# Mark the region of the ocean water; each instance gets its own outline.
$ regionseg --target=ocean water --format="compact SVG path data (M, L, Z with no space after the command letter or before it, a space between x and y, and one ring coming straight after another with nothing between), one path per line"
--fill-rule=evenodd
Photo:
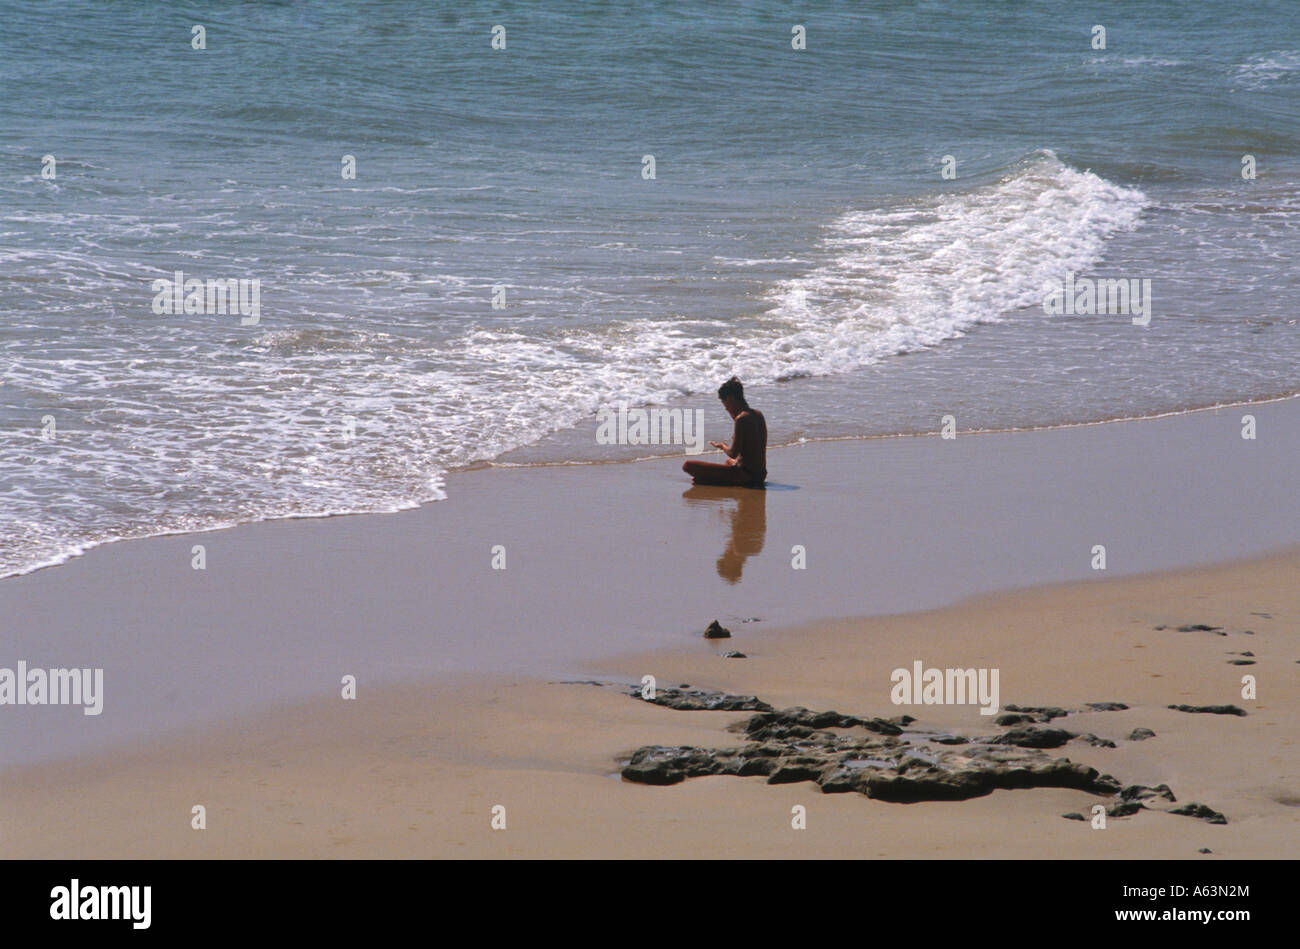
M962 430L1024 428L1139 417L1300 391L1300 23L1291 0L1232 4L1104 3L1084 10L1059 2L810 3L794 15L785 3L500 3L481 10L450 2L208 4L205 8L72 2L42 8L0 0L0 576L26 572L111 540L279 517L393 510L447 497L446 473L471 465L613 460L647 454L647 448L595 444L595 412L618 403L705 408L711 439L729 434L712 391L734 372L767 415L773 441L935 431L948 413ZM1067 276L1151 280L1151 324L1135 327L1127 315L1047 315L1043 287ZM153 281L180 271L190 278L259 280L260 315L155 313ZM806 26L807 49L791 48L793 25ZM1106 49L1091 47L1093 24L1106 26ZM191 48L193 25L204 25L207 49ZM1242 179L1242 156L1254 156L1257 178ZM492 49L494 25L505 26L506 49ZM341 176L344 155L355 158L356 179Z

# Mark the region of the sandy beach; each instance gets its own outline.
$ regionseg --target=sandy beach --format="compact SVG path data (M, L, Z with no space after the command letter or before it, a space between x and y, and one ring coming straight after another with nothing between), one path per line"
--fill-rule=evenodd
M6 708L0 850L5 857L1173 857L1288 857L1300 842L1300 778L1295 751L1300 680L1300 520L1292 494L1300 403L1294 400L1149 420L1046 431L816 443L772 452L772 490L743 498L688 489L675 462L468 471L450 482L452 500L397 514L249 524L231 530L107 545L65 565L0 582L0 609L12 655L33 665L105 668L104 714L90 718L71 708ZM658 788L620 779L621 764L641 745L736 746L745 712L675 711L625 695L643 676L793 706L888 718L908 713L923 725L973 739L1006 731L971 705L898 706L890 701L890 671L915 663L1000 670L1000 703L1071 709L1052 724L1115 742L1107 748L1076 740L1046 752L1111 774L1123 785L1169 786L1179 802L1199 802L1227 817L1226 825L1150 810L1110 819L1105 831L1060 815L1088 811L1098 796L1061 788L1002 790L968 800L901 804L750 777L708 776ZM1176 712L1173 705L1239 705L1246 716ZM716 617L733 632L730 641L702 640L703 625ZM1241 418L1256 416L1260 438L1240 439ZM1123 702L1127 711L1085 712L1086 702ZM506 545L507 570L491 570L491 547ZM191 570L192 545L206 546L207 570ZM340 698L342 676L357 676L357 699ZM793 806L807 807L807 830L791 829ZM1107 570L1093 570L1095 544L1107 546ZM1256 677L1257 698L1242 698L1242 675ZM191 829L193 806L206 808L206 830ZM493 806L505 807L505 830L492 829ZM805 547L807 569L793 569L794 546Z
M1227 825L1151 811L1109 821L1105 831L1060 816L1096 804L1094 794L1062 789L1006 790L961 802L889 803L853 794L822 795L813 784L768 785L761 777L704 777L670 787L641 786L618 778L619 762L643 743L724 746L737 740L725 727L744 713L675 711L638 701L612 687L512 679L476 680L455 688L412 686L368 689L354 702L324 699L250 717L213 731L136 750L10 772L4 803L5 851L9 857L876 857L1185 858L1294 856L1300 833L1296 739L1300 704L1298 552L1221 567L985 596L945 610L736 635L728 645L744 647L749 659L728 661L704 641L603 664L588 674L615 684L653 673L661 682L755 694L775 704L885 715L906 711L922 721L973 736L998 731L972 707L899 707L888 702L889 671L915 659L1000 668L1004 701L1077 707L1088 701L1123 701L1130 709L1070 716L1069 726L1115 740L1115 749L1072 743L1057 752L1134 784L1169 785L1180 801L1204 803L1227 816ZM1182 713L1166 705L1243 704L1247 717ZM1240 701L1241 673L1258 676L1260 700ZM1177 631L1173 624L1223 625L1227 634ZM791 807L807 807L807 831L790 829ZM194 804L207 808L207 830L190 829ZM506 808L506 830L489 826L497 804ZM1242 650L1255 653L1255 666L1227 664ZM1138 726L1156 732L1144 742L1124 740Z
M429 932L454 915L523 933L578 893L584 922L627 934L644 908L702 933L721 929L718 902L754 903L749 880L715 888L733 869L823 878L872 902L869 936L945 939L956 925L991 941L1065 931L1285 925L1300 832L1300 158L1300 18L1285 0L1222 5L945 3L671 4L262 3L175 8L72 0L49 9L0 1L0 128L0 877L5 931L50 937L278 933L300 941Z

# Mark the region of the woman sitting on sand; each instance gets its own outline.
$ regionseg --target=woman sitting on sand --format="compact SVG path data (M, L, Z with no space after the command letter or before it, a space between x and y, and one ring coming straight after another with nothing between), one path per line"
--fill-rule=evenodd
M717 442L709 443L729 456L729 460L723 464L690 460L683 463L683 470L692 476L695 484L761 487L766 479L765 453L767 437L766 423L762 413L748 406L744 396L742 383L734 376L719 387L718 395L729 415L734 419L735 425L731 446Z

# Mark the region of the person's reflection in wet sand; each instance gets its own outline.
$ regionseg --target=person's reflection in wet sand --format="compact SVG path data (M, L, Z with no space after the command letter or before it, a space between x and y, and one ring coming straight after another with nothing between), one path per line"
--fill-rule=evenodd
M762 552L766 530L766 491L762 488L705 486L695 486L684 492L683 498L692 502L716 503L730 500L735 504L730 510L730 530L727 544L717 562L717 571L720 577L732 584L739 582L746 559Z

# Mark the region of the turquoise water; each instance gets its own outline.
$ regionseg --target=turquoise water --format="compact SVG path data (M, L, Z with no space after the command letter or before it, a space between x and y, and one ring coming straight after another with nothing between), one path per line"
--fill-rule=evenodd
M813 3L794 16L783 4L496 4L489 15L448 3L215 4L201 9L73 2L42 10L0 1L0 485L0 574L22 572L109 540L265 518L401 508L446 496L445 473L468 464L632 457L594 444L596 409L619 402L706 407L714 439L728 434L711 391L738 373L767 415L774 439L932 431L951 413L962 429L1011 428L1140 416L1298 391L1300 28L1291 2L1165 4L980 3ZM1152 281L1151 325L1111 314L1046 316L1042 286L1066 273ZM195 278L260 280L259 323L228 315L153 313L151 281L180 270ZM807 27L807 50L791 49L792 25ZM205 25L207 49L190 48L193 24ZM1258 179L1242 180L1244 154L1255 156ZM1107 27L1107 49L1089 44L1096 23ZM506 27L506 49L490 47L495 24ZM356 179L341 177L343 155L355 157ZM56 178L41 177L43 155L56 158ZM956 179L939 174L946 155L956 159ZM644 155L655 156L655 179L642 177Z

